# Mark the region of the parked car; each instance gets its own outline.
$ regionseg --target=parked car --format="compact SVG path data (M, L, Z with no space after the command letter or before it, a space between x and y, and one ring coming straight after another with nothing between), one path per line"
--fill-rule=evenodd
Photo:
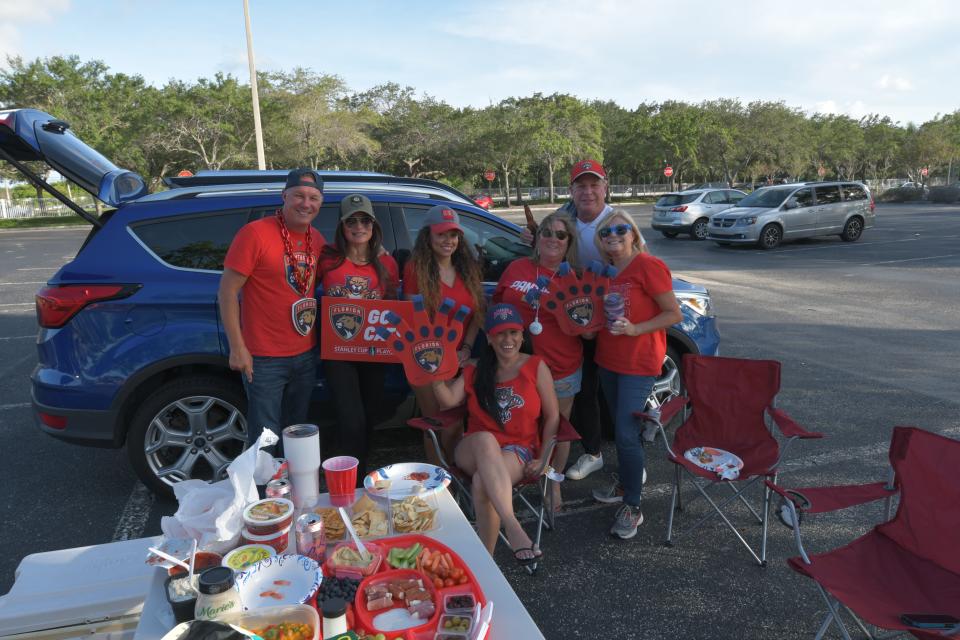
M654 206L651 228L660 231L666 238L674 238L681 233L688 233L696 240L706 240L708 224L710 216L734 206L747 196L744 192L732 189L705 189L701 190L690 190L665 194L658 199Z
M719 245L738 244L755 244L764 249L773 249L783 241L815 236L838 234L844 241L853 242L860 238L864 230L873 226L875 217L875 204L868 188L860 182L812 182L778 186L769 186L751 193L736 206L711 217L708 237Z
M492 198L488 195L484 194L477 194L472 197L474 202L480 207L486 210L490 209L494 206L494 202Z
M77 444L118 448L126 446L130 463L144 484L157 493L170 494L173 483L189 479L223 479L228 463L244 449L246 403L238 373L229 370L227 344L217 310L217 291L225 254L237 230L246 223L272 214L280 205L286 171L220 171L167 179L169 190L148 194L142 177L119 168L74 136L66 124L36 110L0 111L0 150L21 161L41 161L101 199L109 208L94 224L77 255L60 269L37 294L38 363L31 376L34 413L38 428L54 437ZM435 181L358 172L321 172L326 183L324 204L313 224L328 238L333 238L341 197L359 191L369 197L384 233L383 244L403 267L430 206L441 204L457 209L467 240L482 261L485 287L489 295L508 262L532 252L521 240L521 228L478 208L467 195ZM720 336L707 289L675 278L674 286L684 320L668 329L668 356L656 388L661 396L678 387L681 356L687 353L716 355ZM391 368L379 408L387 419L409 392L399 365ZM327 392L321 366L315 399L322 404Z

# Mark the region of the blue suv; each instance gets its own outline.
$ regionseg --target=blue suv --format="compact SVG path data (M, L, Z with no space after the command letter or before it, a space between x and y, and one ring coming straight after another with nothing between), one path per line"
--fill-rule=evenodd
M228 369L228 348L215 300L224 257L235 233L243 225L277 210L286 171L242 171L204 172L192 177L167 179L168 190L149 194L142 177L121 169L78 139L65 123L36 110L0 111L0 155L38 183L44 182L25 161L42 161L98 198L110 208L98 218L66 201L93 226L75 259L64 265L36 296L38 321L38 364L32 375L32 399L38 428L55 437L85 446L127 447L130 463L146 487L169 496L173 483L192 478L215 480L224 477L227 465L243 448L245 440L245 399L238 374ZM429 207L441 203L458 209L467 239L482 261L488 294L509 262L532 251L520 240L521 228L478 208L467 195L434 181L358 172L323 172L326 183L324 205L314 224L328 238L333 238L340 198L359 191L370 197L384 234L384 245L403 267ZM678 368L682 354L717 354L719 337L708 291L702 287L675 278L674 285L684 320L668 330L668 356L656 391L662 395L679 388ZM384 418L389 417L408 393L399 365L391 373L381 408ZM321 403L326 395L321 371L315 398Z

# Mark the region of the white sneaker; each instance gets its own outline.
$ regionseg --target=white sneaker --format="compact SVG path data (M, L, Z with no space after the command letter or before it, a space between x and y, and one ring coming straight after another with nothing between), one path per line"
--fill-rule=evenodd
M572 480L580 480L586 477L590 474L603 468L603 462L602 453L596 456L584 453L580 456L576 463L569 468L566 472L566 478Z

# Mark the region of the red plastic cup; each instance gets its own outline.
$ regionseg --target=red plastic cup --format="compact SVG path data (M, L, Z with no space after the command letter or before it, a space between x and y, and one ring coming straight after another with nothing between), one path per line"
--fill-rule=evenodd
M322 464L326 482L332 503L337 506L344 506L352 504L357 479L358 459L350 456L337 456L326 460Z

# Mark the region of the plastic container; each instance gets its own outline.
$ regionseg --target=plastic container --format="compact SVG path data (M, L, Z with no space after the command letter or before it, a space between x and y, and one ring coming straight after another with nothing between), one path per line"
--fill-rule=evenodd
M243 519L247 530L252 534L258 536L267 536L289 527L293 520L294 512L294 505L292 501L282 498L267 498L248 505L243 512Z
M333 561L338 550L342 548L349 548L356 551L357 547L352 541L339 543L335 546L331 553L328 549L327 559L323 566L327 575L332 574L339 578L347 577L357 579L361 579L376 573L382 562L384 554L384 550L379 544L373 543L364 543L364 547L369 551L373 558L369 564L364 567L359 567L344 565L339 565Z
M475 609L476 601L472 593L467 590L462 593L454 593L451 587L451 592L444 595L444 612L461 615L472 615ZM469 599L469 603L465 602Z
M391 532L395 535L417 534L427 532L436 531L441 528L441 517L436 493L425 493L412 496L408 496L401 498L390 498L388 515Z
M241 532L241 541L243 545L266 545L274 549L277 554L281 554L286 552L288 548L290 540L290 534L292 526L289 523L285 528L267 535L257 535L245 528Z
M461 638L468 637L473 628L474 621L472 614L449 614L445 613L440 616L437 625L437 636L446 635L451 635L457 638ZM445 626L449 623L454 626L449 627Z
M194 561L194 573L198 574L204 570L211 567L220 566L222 562L222 556L217 553L205 551L198 551L195 556ZM176 576L185 575L189 572L179 565L175 565L168 569L168 576ZM189 565L189 557L185 560Z
M196 582L199 577L195 575L194 584L192 588L192 594L187 594L184 589L177 589L172 583L178 583L182 586L186 586L186 584L189 580L187 576L170 576L165 580L164 587L164 592L173 612L176 622L180 623L194 619L195 604L197 599Z
M315 609L308 605L300 604L298 605L285 605L260 608L226 616L220 619L221 622L236 625L251 631L260 630L271 624L290 623L307 624L311 625L314 631L312 640L321 640L321 621Z
M246 544L231 551L224 556L221 565L237 571L243 571L263 559L278 554L277 550L272 546L265 544Z

